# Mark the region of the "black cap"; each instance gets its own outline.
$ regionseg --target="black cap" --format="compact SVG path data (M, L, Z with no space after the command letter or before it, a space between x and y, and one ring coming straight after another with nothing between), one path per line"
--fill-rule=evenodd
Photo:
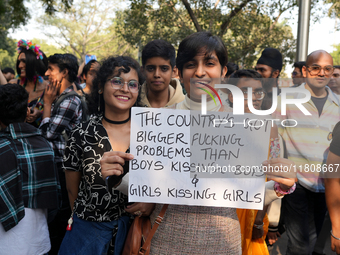
M282 55L277 49L273 48L268 48L264 49L261 55L261 56L257 62L257 64L262 64L267 65L271 67L275 70L279 70L281 73L282 67Z

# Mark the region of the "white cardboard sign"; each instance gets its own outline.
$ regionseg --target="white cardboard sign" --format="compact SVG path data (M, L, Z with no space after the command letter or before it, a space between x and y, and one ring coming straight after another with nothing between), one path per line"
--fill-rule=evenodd
M259 166L268 156L269 141L271 122L262 117L249 114L242 116L233 116L232 113L220 112L209 113L204 115L197 111L147 108L132 108L131 121L130 153L134 155L134 159L130 161L129 188L129 202L147 202L173 204L228 207L251 209L262 209L264 197L265 180L262 172L249 171L251 166Z

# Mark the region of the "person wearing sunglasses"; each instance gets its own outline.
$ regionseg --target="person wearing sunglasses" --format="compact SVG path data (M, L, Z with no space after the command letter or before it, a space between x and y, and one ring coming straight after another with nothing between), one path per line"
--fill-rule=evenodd
M131 123L130 118L131 107L137 104L139 97L140 84L143 80L139 64L133 58L122 56L117 57L110 57L103 62L93 83L93 87L89 101L89 108L93 115L89 121L81 124L71 133L65 152L63 166L65 170L66 182L72 214L69 221L68 230L63 240L59 253L64 255L71 254L87 255L94 254L121 254L128 229L129 215L125 210L127 203L127 196L118 191L108 192L106 182L102 179L100 161L104 153L110 151L121 157L123 161L119 163L121 168L128 169L128 160L133 159L129 153Z
M340 95L340 67L339 65L335 65L337 66L334 66L334 70L330 80L328 84L329 87L335 94Z

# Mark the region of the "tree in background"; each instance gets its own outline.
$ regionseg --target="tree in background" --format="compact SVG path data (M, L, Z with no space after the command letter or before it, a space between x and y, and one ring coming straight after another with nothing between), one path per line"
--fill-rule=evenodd
M296 11L298 1L294 0L217 0L213 1L201 0L131 0L128 8L118 13L117 18L119 24L116 28L118 33L127 41L132 45L144 46L148 41L158 38L166 39L176 47L185 36L197 31L208 30L222 38L228 48L229 60L238 64L244 68L249 68L253 67L262 50L267 47L272 47L277 48L282 52L285 62L294 61L296 40L294 38L291 29L284 20L280 24L279 19L283 13ZM320 1L314 0L312 3L312 13L321 6L316 7ZM324 0L336 3L336 0Z
M327 3L332 3L332 4L327 13L329 17L334 18L336 19L335 28L335 29L339 31L340 29L340 25L337 21L340 17L340 2L338 1L330 0L326 0ZM337 44L332 46L336 49L331 53L330 53L333 58L334 65L340 65L340 44Z
M333 58L334 65L340 65L340 44L336 45L334 45L332 46L336 49L331 53L330 53Z
M21 25L25 25L30 17L27 9L24 5L22 0L0 0L0 49L7 51L11 57L14 53L16 48L12 46L11 38L8 38L8 30L17 28Z
M328 11L328 16L330 17L334 17L339 18L340 16L340 2L335 0L325 0L325 3L330 3L331 5ZM340 29L338 26L338 30Z
M77 0L69 10L64 14L60 8L59 12L51 16L46 14L38 19L43 22L45 35L54 40L65 52L69 52L75 55L80 60L84 61L86 55L96 55L98 59L111 55L132 53L134 49L128 46L122 37L116 35L114 27L115 27L115 14L117 3L111 1L99 0Z
M15 52L15 47L13 50L11 47L11 40L8 36L8 32L17 28L22 25L26 25L30 18L30 14L28 9L25 5L25 0L0 0L0 49L5 50L12 56ZM38 5L39 7L43 6L47 14L51 14L56 11L55 6L57 2L56 0L39 0ZM58 0L60 6L62 6L61 10L64 12L68 10L73 3L73 0Z
M5 68L6 67L10 67L14 69L16 72L16 63L18 55L16 50L17 40L12 39L8 38L9 43L10 45L10 49L13 49L14 54L10 54L10 52L6 50L1 50L0 48L0 63L1 69ZM56 53L65 53L60 49L53 45L47 43L45 40L33 38L34 39L28 39L31 41L36 44L40 46L40 49L44 52L47 57ZM21 39L25 39L27 38L23 38Z
M33 38L32 41L36 44L40 46L40 48L45 54L48 57L54 54L59 53L67 53L62 49L60 48L55 45L47 43L47 41L42 39Z
M0 65L1 69L5 68L6 67L10 67L14 69L15 71L16 59L16 42L15 40L10 38L6 38L7 43L7 47L0 48Z
M100 0L91 1L87 0L38 0L45 10L46 14L44 18L45 29L62 47L65 52L70 52L83 59L86 54L95 54L99 58L114 54L128 54L136 56L137 48L141 51L143 45L154 38L162 38L168 40L176 47L185 36L196 31L209 30L223 38L229 50L230 61L236 62L243 67L252 67L263 48L270 46L275 47L282 51L284 58L294 60L295 42L291 30L285 22L277 22L282 14L297 9L297 0L196 0L135 0L116 2ZM0 0L0 49L5 49L9 55L15 54L15 47L11 48L10 40L7 36L9 29L14 29L21 25L26 24L30 14L24 4L24 0ZM319 9L330 7L328 14L333 17L339 17L340 4L338 0L312 0L312 18L317 21ZM113 6L125 6L129 6L123 11L114 9Z
M276 9L277 13L275 18L264 12L262 13L258 10L270 10L270 6L261 6L253 4L250 4L238 13L237 17L232 19L229 23L227 33L222 37L228 49L229 61L237 63L244 68L253 68L263 49L269 47L277 48L282 53L285 66L295 58L295 40L290 26L284 21L280 23L278 21L280 16L292 6L281 7Z

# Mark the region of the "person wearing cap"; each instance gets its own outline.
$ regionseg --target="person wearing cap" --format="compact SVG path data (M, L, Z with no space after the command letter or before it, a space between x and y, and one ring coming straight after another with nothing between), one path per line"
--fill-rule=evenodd
M272 91L273 87L278 87L278 79L280 75L282 68L282 55L277 49L273 48L267 48L263 50L260 58L258 60L256 65L255 70L261 74L264 79L263 85L267 95L266 96L263 101L262 110L266 110L271 108L272 104ZM278 90L278 94L281 92Z

